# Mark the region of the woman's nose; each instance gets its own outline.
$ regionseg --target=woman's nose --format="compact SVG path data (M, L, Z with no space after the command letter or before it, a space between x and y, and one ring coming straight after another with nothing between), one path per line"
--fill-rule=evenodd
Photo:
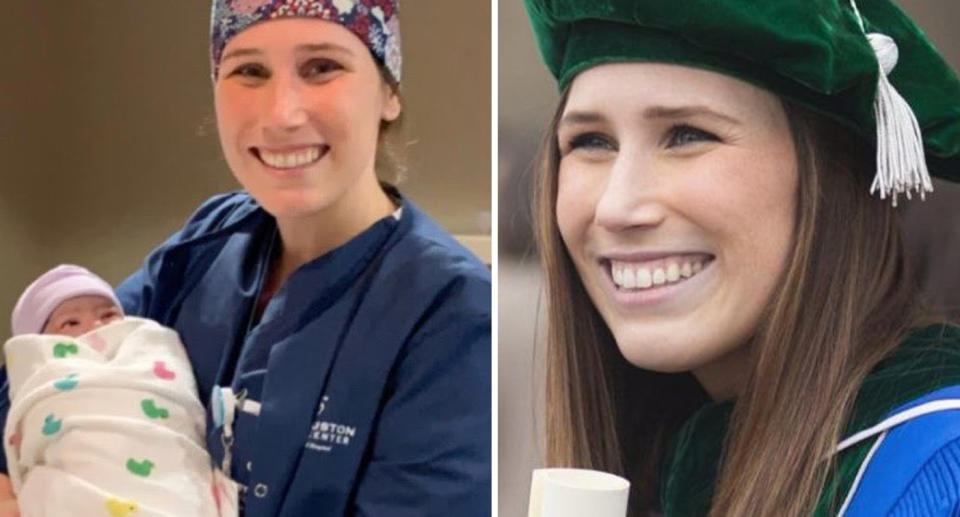
M302 86L296 78L275 77L272 83L272 91L269 97L269 115L267 124L270 129L287 131L298 128L306 123L308 119L307 111L304 102Z
M612 166L595 209L595 218L596 224L610 231L620 231L641 226L656 226L663 222L666 212L661 195L662 187L656 176L656 172L650 160L632 155L621 153Z

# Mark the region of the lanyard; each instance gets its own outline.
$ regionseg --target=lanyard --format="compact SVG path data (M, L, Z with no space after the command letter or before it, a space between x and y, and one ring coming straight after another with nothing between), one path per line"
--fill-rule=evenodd
M236 395L230 387L215 386L212 388L210 408L215 429L219 429L220 439L223 446L223 458L221 464L221 469L225 475L230 476L233 446L235 438L233 427L236 417L236 408L242 406L247 394L245 389Z
M221 463L221 470L229 477L231 467L233 447L235 440L234 427L237 410L258 416L260 412L260 403L247 397L248 393L246 389L242 389L239 393L235 393L231 387L214 386L211 396L211 411L214 427L220 430L220 438L224 451L223 459Z

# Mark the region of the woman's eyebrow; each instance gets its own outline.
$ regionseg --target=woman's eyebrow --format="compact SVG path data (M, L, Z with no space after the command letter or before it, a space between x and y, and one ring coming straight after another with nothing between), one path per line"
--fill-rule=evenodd
M604 121L606 119L600 113L591 111L571 111L564 114L560 121L558 123L558 127L561 127L571 125L583 125L596 123Z
M296 50L302 52L331 51L340 52L349 55L353 55L353 51L346 47L332 43L312 43L308 44L297 45ZM234 58L255 55L262 55L263 53L260 49L252 48L237 48L228 52L221 58L221 62Z
M675 119L690 118L696 116L704 116L719 119L732 124L741 124L741 121L733 117L711 109L705 106L693 105L695 106L654 106L646 108L643 112L644 118L651 119Z
M353 55L353 51L346 47L332 43L314 43L310 44L303 44L296 47L298 51L308 52L323 51L335 51L351 55Z
M263 53L259 49L249 48L237 48L239 49L234 49L228 52L221 58L221 63L230 59L245 56L256 55L260 55Z
M702 116L718 119L732 124L741 125L741 121L729 115L714 110L705 106L694 105L690 106L652 106L643 110L642 115L644 119L681 119ZM557 126L582 125L592 124L604 121L605 117L597 111L570 111L563 116Z

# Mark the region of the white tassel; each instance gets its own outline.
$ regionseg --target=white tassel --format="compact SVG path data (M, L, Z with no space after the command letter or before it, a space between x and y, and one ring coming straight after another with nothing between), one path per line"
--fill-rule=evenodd
M870 194L879 191L881 200L891 196L893 206L897 205L898 196L902 194L911 199L912 192L918 193L923 200L927 192L932 192L933 188L924 153L922 134L916 117L908 103L895 89L887 77L896 65L899 57L897 45L889 36L877 33L865 34L877 58L880 70L874 108L877 127L877 171L870 190ZM850 0L861 27L865 32L864 23L854 0Z

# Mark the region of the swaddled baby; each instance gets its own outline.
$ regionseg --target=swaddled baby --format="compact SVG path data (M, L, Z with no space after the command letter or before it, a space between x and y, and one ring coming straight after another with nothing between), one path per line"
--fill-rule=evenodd
M150 320L124 316L115 294L105 281L81 267L64 264L42 275L27 288L17 303L12 319L14 336L4 346L11 404L4 432L4 444L10 476L23 516L207 516L236 515L236 496L214 471L204 446L205 412L199 401L189 361L176 332Z

